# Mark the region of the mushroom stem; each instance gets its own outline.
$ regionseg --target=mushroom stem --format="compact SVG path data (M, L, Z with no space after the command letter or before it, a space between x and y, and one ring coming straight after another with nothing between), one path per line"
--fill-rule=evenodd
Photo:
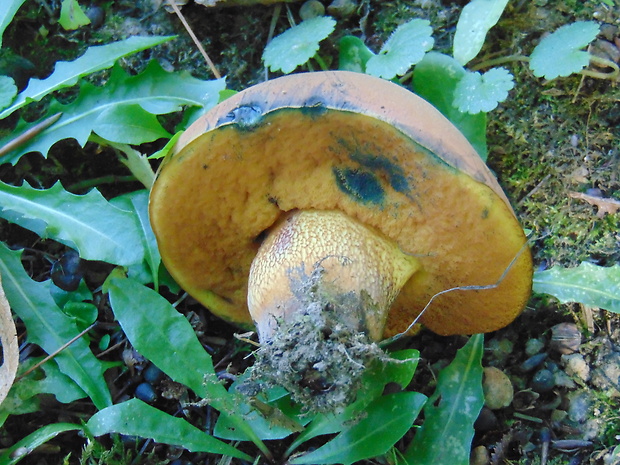
M249 278L248 306L257 329L261 346L259 351L260 371L267 370L274 381L290 390L297 400L314 399L320 393L329 393L334 400L315 407L321 410L334 408L334 403L351 401L352 392L341 392L340 385L345 385L344 391L353 389L354 380L346 381L350 377L359 377L368 361L380 352L374 342L381 340L390 307L402 287L419 267L418 259L402 252L396 243L341 212L310 210L291 212L270 230L252 263ZM299 387L307 394L296 395L294 387Z

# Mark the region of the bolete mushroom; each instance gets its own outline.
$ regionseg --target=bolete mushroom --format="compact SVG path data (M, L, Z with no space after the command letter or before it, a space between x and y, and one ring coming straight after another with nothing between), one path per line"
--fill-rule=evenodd
M532 264L525 236L505 195L492 174L462 134L429 103L394 83L352 72L330 71L286 76L251 87L220 103L186 130L162 165L151 192L150 209L151 220L165 265L181 286L214 313L237 325L256 325L261 347L258 354L262 372L271 371L271 381L284 385L297 399L328 410L352 398L350 377L358 377L371 358L379 355L376 341L405 331L430 300L437 296L419 321L430 330L443 335L489 332L509 324L523 309L531 290ZM456 290L435 296L443 290L469 286L490 286L483 289Z

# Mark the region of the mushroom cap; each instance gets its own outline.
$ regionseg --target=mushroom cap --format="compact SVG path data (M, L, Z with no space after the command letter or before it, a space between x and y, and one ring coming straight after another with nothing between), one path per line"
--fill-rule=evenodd
M178 284L217 315L242 327L252 325L246 302L249 269L266 231L285 213L296 209L340 210L395 241L404 253L417 257L422 267L403 287L391 308L384 334L387 337L404 331L435 294L459 286L487 286L502 281L493 289L453 291L437 296L419 321L438 334L470 334L495 330L509 324L523 309L531 292L532 262L523 231L499 183L463 135L429 103L396 84L366 75L341 70L284 76L246 89L216 106L184 132L160 168L150 198L150 217L165 265Z

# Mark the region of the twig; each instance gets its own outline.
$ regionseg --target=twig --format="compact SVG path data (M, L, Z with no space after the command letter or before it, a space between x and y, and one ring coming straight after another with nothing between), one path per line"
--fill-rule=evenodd
M75 183L67 188L70 191L80 191L94 187L104 184L120 183L131 182L136 182L139 180L133 175L120 176L114 175L107 175L96 178L88 179Z
M521 199L518 201L517 205L520 206L524 203L524 201L533 195L539 190L541 189L545 182L549 179L551 175L547 174L538 184Z
M62 115L62 113L56 113L56 114L47 118L13 139L0 148L0 158L20 146L24 144L43 131L55 123Z
M96 326L97 322L95 322L87 328L81 332L73 338L64 344L55 351L44 358L36 364L27 370L15 379L14 384L29 374L56 356Z
M174 0L168 0L169 4L175 13L179 18L190 36L202 55L214 75L217 79L221 79L221 75L209 57L191 28L189 24L180 10L176 4Z
M512 55L508 56L504 56L493 59L486 60L481 62L470 68L471 71L477 71L481 69L517 61L526 62L530 62L530 57L523 55Z
M249 332L248 332L241 334L234 333L233 335L235 339L239 340L239 341L247 343L256 347L262 346L258 343L249 339L254 333L253 331Z

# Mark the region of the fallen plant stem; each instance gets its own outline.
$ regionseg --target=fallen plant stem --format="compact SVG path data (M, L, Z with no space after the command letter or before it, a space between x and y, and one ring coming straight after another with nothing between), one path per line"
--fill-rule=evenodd
M78 334L73 338L64 344L53 352L31 367L15 379L14 383L16 383L35 370L41 366L45 363L57 356L57 355L79 339L96 326L97 322L95 322Z
M530 62L530 57L523 55L509 55L483 61L474 66L469 69L472 71L477 71L481 69L487 68L503 64L508 63L519 61L520 62Z
M96 187L103 184L124 183L129 182L137 182L138 180L135 176L131 175L122 176L112 175L101 176L101 177L84 180L71 185L67 189L70 191L79 191L91 188Z
M620 79L620 69L617 64L610 60L593 55L590 55L590 62L598 66L611 68L614 71L608 72L603 72L586 69L582 69L578 74L599 79L616 80ZM530 57L523 55L510 55L487 60L481 62L469 69L472 71L477 71L482 69L513 62L524 62L529 63Z
M516 411L513 415L514 417L525 420L540 424L542 424L543 420L537 417L535 417L527 415L517 412Z
M598 66L611 68L614 71L610 72L604 72L596 71L585 69L580 71L581 74L586 76L600 79L617 80L620 76L620 69L617 64L610 60L593 55L590 55L590 62Z
M61 111L47 118L13 139L0 148L0 157L23 145L40 133L55 123L62 115Z
M217 79L221 79L221 75L208 55L187 21L182 13L174 1L175 0L168 0L168 3L182 23L188 33L205 60L214 75Z
M317 53L314 57L314 58L317 62L323 71L328 71L329 69L328 65L327 64L319 54Z

